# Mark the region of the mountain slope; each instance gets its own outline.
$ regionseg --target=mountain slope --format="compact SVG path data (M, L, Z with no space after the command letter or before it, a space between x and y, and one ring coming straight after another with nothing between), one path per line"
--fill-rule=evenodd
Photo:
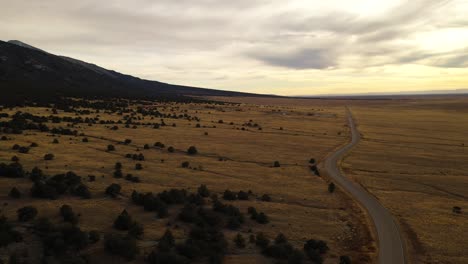
M71 58L53 55L24 43L17 41L10 43L0 41L0 89L3 94L15 98L20 97L25 98L61 96L97 97L157 98L168 98L190 96L260 96L253 94L207 89L175 85L154 81L145 80L102 68L93 64Z

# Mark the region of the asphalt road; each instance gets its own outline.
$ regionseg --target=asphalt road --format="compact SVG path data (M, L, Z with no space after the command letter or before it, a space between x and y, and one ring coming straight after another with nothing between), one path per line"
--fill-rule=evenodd
M345 190L366 209L370 217L374 224L378 240L378 263L383 264L402 264L407 263L405 255L405 246L399 228L389 210L382 206L376 198L370 194L362 187L346 177L341 171L338 165L338 161L354 146L360 141L360 135L355 125L351 112L347 109L348 122L352 135L352 141L338 150L327 158L324 162L325 169L327 170L331 179Z

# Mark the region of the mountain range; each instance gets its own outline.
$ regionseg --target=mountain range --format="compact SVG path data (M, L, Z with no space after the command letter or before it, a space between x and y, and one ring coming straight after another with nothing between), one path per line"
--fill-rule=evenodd
M141 98L156 99L187 98L191 96L260 96L255 94L217 90L176 85L155 81L146 80L103 68L93 64L76 59L52 54L17 40L13 40L8 42L0 41L0 89L2 93L0 101L10 100L20 100L38 98L44 98L60 96L71 96L96 98L103 97Z

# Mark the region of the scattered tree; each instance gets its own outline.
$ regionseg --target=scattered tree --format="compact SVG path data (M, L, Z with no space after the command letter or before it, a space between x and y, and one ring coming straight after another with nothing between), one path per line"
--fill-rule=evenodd
M18 199L21 198L21 192L15 187L14 187L10 190L9 195L9 197L14 199Z
M190 146L187 151L187 154L192 155L196 155L198 152L197 148L194 146Z
M38 212L36 208L31 206L27 206L17 210L18 220L18 221L23 222L25 222L31 220L35 218Z

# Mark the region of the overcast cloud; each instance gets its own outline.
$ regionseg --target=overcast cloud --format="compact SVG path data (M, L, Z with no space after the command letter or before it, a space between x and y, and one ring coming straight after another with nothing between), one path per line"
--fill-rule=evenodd
M235 1L195 0L72 1L56 0L30 1L18 0L12 1L0 0L0 40L17 39L50 52L77 58L119 71L145 78L187 85L258 92L285 94L345 93L351 92L468 88L468 0L443 0L371 1L367 0L345 1L332 0L326 1L300 0L285 1L273 0L239 0Z

